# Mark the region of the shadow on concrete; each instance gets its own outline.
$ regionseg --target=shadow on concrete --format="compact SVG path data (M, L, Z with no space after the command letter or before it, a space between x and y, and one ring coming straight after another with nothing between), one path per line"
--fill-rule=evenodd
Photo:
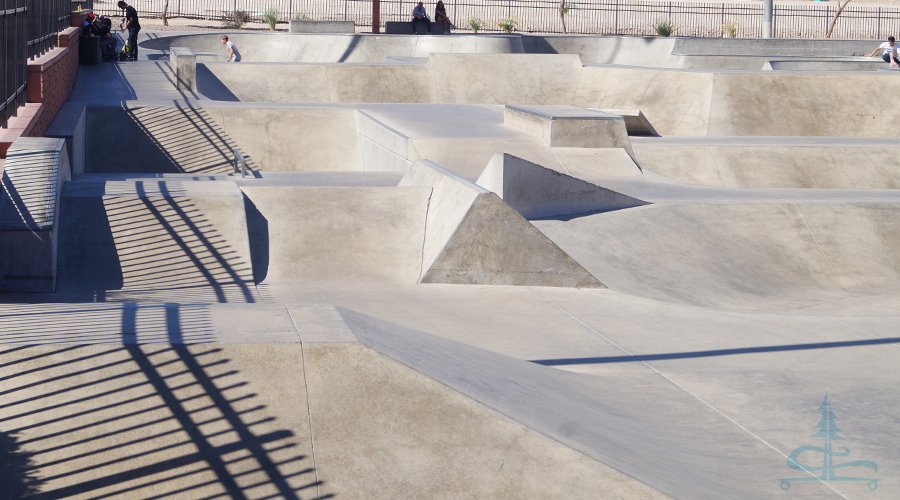
M203 108L185 107L133 107L122 106L88 106L86 118L86 173L231 173L233 169L234 149L240 149L237 143L225 131L221 123ZM242 151L250 169L258 170L251 156Z
M243 197L249 238L251 263L252 264L254 283L258 284L263 282L267 276L269 261L269 236L268 221L246 194Z
M37 475L33 465L32 454L21 449L15 435L0 431L0 488L2 488L1 496L6 499L13 500L23 499L38 492L43 482Z
M885 338L850 341L754 347L685 352L677 353L647 354L639 354L623 356L572 358L534 360L530 362L545 366L555 366L628 362L684 359L759 353L793 351L832 348L866 346L888 344L894 344L900 342L900 337Z
M208 68L205 64L196 64L196 71L197 93L211 100L219 101L240 102L240 99L213 73Z
M4 363L0 364L0 422L7 430L0 434L0 479L4 498L59 499L81 496L93 498L273 498L296 499L315 497L321 482L317 480L311 458L297 451L302 438L277 424L277 418L262 404L219 346L181 344L181 310L176 306L166 308L170 343L153 345L25 346L0 351ZM123 328L137 321L138 307L121 309Z
M165 183L147 182L159 186L159 192L147 193L143 181L136 181L136 191L120 197L63 196L59 260L59 293L90 293L95 301L129 301L162 300L169 302L196 303L257 302L251 265L244 253L236 250L229 238L243 238L243 235L223 235L189 197L168 190Z

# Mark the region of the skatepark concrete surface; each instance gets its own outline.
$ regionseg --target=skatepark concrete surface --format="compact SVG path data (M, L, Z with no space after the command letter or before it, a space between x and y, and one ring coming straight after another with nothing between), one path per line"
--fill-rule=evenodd
M900 497L900 316L900 175L896 73L865 57L877 40L763 40L508 35L428 36L228 33L244 57L240 64L226 64L218 33L141 32L141 61L81 66L74 92L44 138L19 138L4 167L0 205L0 370L0 482L10 498L329 498L892 499ZM171 47L186 47L196 54L197 90L179 90L168 61Z

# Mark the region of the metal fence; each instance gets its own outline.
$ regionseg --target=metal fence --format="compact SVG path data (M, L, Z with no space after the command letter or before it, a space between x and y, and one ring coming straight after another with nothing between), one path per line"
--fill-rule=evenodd
M2 43L0 65L2 69L2 95L0 106L0 126L5 128L10 117L15 116L18 108L26 103L27 60L40 56L57 45L58 32L70 24L71 0L0 0L0 39Z
M736 36L750 38L762 36L763 4L715 2L673 2L654 0L587 0L568 2L574 8L565 16L569 34L656 35L653 24L661 20L671 20L676 26L675 34L681 36L717 37L724 35L723 24L737 23ZM313 20L354 20L358 26L372 26L372 0L168 0L168 18L219 20L227 13L238 10L247 12L253 21L262 21L263 12L275 9L283 22L302 12ZM485 21L484 31L501 32L498 23L510 18L518 20L516 31L538 33L560 33L562 29L557 0L492 0L459 2L448 0L446 4L449 16L461 30L465 30L469 19L478 18ZM773 25L775 36L781 38L822 38L838 6L831 4L775 4ZM877 39L900 32L900 7L864 7L848 6L840 16L832 36L836 38ZM416 0L381 0L381 22L409 20ZM142 17L161 17L167 0L130 0ZM83 0L83 4L102 14L121 16L115 0ZM432 12L434 0L430 0L427 9Z

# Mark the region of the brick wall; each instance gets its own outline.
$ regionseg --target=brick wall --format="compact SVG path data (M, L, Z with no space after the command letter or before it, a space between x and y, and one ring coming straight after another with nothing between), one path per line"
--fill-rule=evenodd
M81 28L71 27L59 33L58 46L42 56L28 63L27 88L27 103L43 103L43 111L37 120L29 135L35 137L42 137L65 102L69 99L77 76L79 61L79 37L81 33Z

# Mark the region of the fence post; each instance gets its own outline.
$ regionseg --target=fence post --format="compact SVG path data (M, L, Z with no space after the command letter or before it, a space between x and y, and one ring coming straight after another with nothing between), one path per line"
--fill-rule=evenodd
M881 27L881 8L880 6L877 10L877 34L876 38L881 39L881 31L880 33Z
M725 16L725 5L723 2L721 5L722 10L721 19L720 34L723 38L725 36L724 29L725 21L726 23Z
M619 35L618 23L619 13L619 0L615 1L614 23L615 35Z

